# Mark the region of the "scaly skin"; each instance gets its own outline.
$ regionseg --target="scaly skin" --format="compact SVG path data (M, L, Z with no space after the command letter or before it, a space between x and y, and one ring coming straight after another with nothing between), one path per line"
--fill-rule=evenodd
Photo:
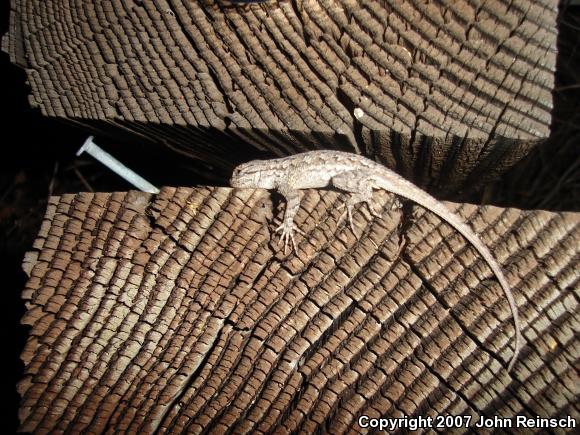
M410 200L434 213L461 233L483 257L496 276L509 303L515 326L515 351L507 369L512 369L521 348L522 340L517 307L509 286L501 268L489 250L475 233L460 217L449 210L438 200L423 190L386 167L361 156L344 152L329 151L311 151L283 158L268 160L255 160L238 166L234 171L230 181L231 186L237 188L254 188L275 189L285 197L287 204L282 225L276 231L282 231L281 239L284 243L285 252L290 240L296 251L293 231L300 231L293 222L300 204L299 189L320 188L332 185L339 189L353 194L346 204L346 210L354 233L351 214L353 206L364 201L375 214L372 202L372 192L374 188L380 188Z

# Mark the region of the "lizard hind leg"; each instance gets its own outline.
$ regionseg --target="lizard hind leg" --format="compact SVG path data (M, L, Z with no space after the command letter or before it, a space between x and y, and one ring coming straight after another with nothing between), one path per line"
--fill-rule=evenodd
M350 226L355 236L358 240L358 236L353 223L352 214L352 210L354 206L362 202L366 203L371 213L376 217L381 216L376 209L372 197L374 183L372 181L372 175L362 170L353 170L339 174L332 178L332 185L341 190L352 193L344 206L347 208L340 218L339 223L347 214ZM371 219L367 213L367 218Z

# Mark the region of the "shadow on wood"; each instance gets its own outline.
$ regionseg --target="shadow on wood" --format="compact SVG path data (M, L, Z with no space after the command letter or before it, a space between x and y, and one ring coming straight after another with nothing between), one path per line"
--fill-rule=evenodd
M117 7L98 1L84 1L82 7L55 0L11 0L11 26L1 45L13 62L26 70L32 91L29 101L46 115L60 118L108 122L134 132L144 123L159 127L150 138L172 137L168 144L212 165L227 160L235 145L226 142L214 147L216 140L194 142L181 135L180 127L211 128L235 136L243 132L246 144L279 156L320 148L320 137L332 137L323 148L360 150L421 185L439 184L450 192L498 177L549 135L556 59L557 0L511 2L503 0L476 5L469 1L438 3L419 1L270 1L245 7L230 7L219 1L125 2ZM501 147L512 142L509 152Z

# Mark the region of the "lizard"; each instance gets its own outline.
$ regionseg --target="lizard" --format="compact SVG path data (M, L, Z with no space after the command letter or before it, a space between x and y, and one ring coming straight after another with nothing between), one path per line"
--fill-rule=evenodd
M230 185L235 188L260 188L277 190L286 200L286 207L282 222L275 232L281 232L280 242L284 241L285 252L289 239L297 252L293 231L303 232L295 226L294 219L301 201L299 190L310 188L323 188L331 185L338 189L352 194L346 203L346 208L353 233L352 212L353 207L361 202L365 203L374 215L378 215L372 202L373 189L382 189L416 203L435 214L454 228L479 252L499 281L510 307L515 329L515 351L507 368L510 372L520 352L522 339L517 307L509 285L500 266L487 247L470 227L456 214L450 211L444 204L416 185L388 168L363 156L346 152L329 150L320 150L301 153L286 157L268 160L254 160L235 167L230 180Z

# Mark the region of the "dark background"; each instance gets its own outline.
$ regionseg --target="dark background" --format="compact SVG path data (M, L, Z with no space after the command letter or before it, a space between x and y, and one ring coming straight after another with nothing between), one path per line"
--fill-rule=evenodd
M30 249L38 231L49 196L90 190L99 191L126 191L132 186L87 156L76 158L76 152L90 132L40 115L39 111L29 108L27 97L30 92L24 72L10 63L6 53L0 53L0 72L3 84L1 101L3 106L0 167L0 263L3 267L4 291L4 314L2 318L1 338L6 347L4 359L7 384L3 389L6 417L2 422L2 433L15 433L18 424L17 413L19 397L14 386L23 375L23 365L19 357L27 336L27 328L19 324L25 308L19 296L27 279L20 266L25 252ZM558 55L552 131L550 138L510 171L500 180L468 198L470 202L533 209L580 211L580 6L568 6L564 1L559 16ZM103 138L96 138L97 142L134 170L156 185L190 185L214 182L197 178L192 171L194 164L165 148L142 144L111 143ZM9 18L9 2L3 1L0 7L0 34L7 33Z

